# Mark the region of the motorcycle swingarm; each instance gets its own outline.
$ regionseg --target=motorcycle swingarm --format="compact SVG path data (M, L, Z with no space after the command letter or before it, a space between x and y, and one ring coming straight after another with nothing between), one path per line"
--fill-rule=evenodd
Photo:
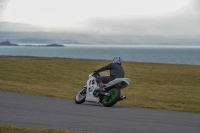
M98 96L99 95L108 96L110 96L110 93L104 92L99 92Z

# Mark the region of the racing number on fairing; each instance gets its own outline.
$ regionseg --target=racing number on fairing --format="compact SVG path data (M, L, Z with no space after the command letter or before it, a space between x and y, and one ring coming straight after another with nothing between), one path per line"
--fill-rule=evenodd
M89 83L89 85L91 85L95 84L94 80L91 80Z

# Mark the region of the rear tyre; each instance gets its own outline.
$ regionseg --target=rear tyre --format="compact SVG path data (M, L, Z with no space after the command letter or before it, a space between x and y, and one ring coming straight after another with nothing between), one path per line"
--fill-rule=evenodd
M75 103L77 104L81 104L85 102L86 94L86 87L84 87L76 94L75 99Z
M104 96L102 100L102 104L106 107L110 107L116 104L117 100L118 101L120 97L120 90L115 88L109 90L110 96Z

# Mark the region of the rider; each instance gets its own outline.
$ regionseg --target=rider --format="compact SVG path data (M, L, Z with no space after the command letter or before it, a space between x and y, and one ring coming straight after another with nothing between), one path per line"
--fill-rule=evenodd
M110 76L100 76L99 79L99 88L95 89L97 90L100 89L100 91L103 87L103 83L105 84L115 79L116 78L124 78L124 70L122 66L121 67L122 59L122 58L118 56L114 58L113 57L112 63L109 64L99 69L94 71L94 73L98 73L106 70L110 70Z

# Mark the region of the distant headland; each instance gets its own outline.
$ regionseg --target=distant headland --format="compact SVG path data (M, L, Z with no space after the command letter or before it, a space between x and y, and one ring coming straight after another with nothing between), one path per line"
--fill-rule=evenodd
M65 47L63 45L52 43L54 44L42 45L22 45L25 46L38 47Z
M24 45L22 46L26 46L39 47L64 47L64 45L59 45L61 44L52 43L54 44L40 45ZM21 46L23 45L16 44L12 44L12 43L8 41L3 41L5 42L0 42L0 46Z
M17 44L13 44L8 41L3 41L5 42L0 42L0 46L20 46Z
M65 47L63 45L53 43L53 44L44 45L47 47Z

